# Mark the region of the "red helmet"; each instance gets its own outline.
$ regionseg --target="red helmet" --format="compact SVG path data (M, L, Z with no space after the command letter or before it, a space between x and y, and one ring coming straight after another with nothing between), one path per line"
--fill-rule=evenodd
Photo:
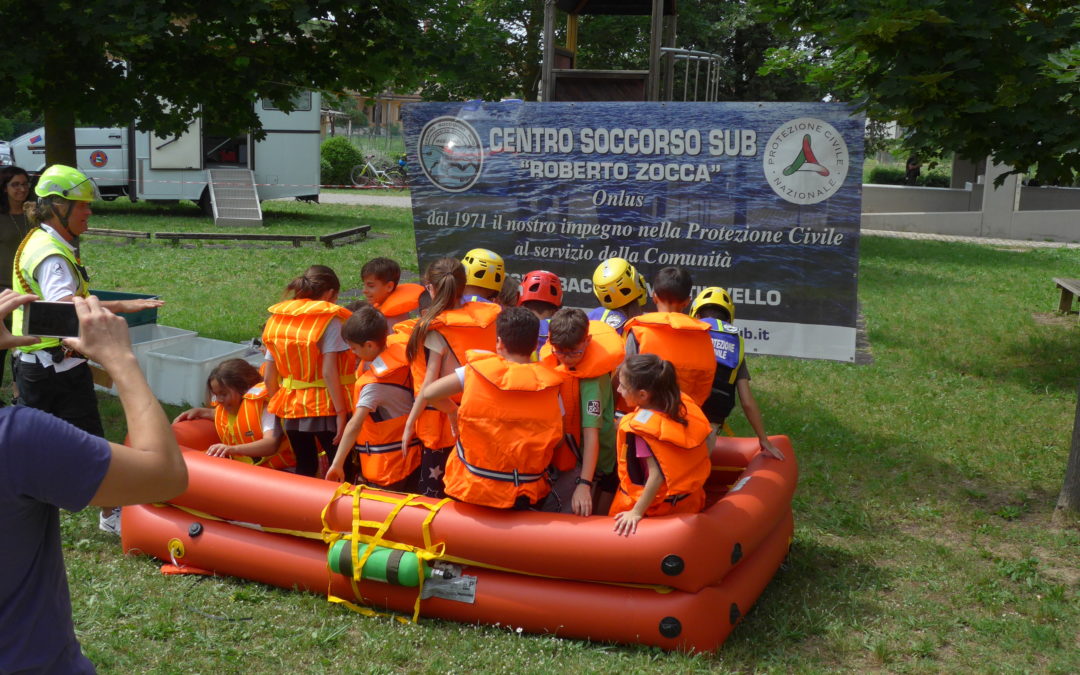
M538 300L550 303L560 308L562 304L563 293L560 278L552 272L541 270L528 272L522 279L520 285L519 306L530 300Z

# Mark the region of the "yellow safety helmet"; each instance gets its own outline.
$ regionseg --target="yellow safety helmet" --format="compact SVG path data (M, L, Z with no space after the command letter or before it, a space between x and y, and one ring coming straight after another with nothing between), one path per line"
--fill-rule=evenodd
M35 188L36 195L40 198L51 196L56 196L73 201L93 201L99 197L96 184L82 172L75 168L60 164L54 164L46 169L40 176Z
M701 291L695 299L691 308L690 315L695 318L698 318L698 313L701 308L707 305L716 305L727 310L729 316L729 320L734 320L735 316L735 307L730 295L725 289L718 287L708 287Z
M491 250L480 248L475 248L466 253L462 260L467 276L466 284L489 289L497 292L501 290L505 279L505 269L504 262L501 256Z
M610 309L616 309L624 306L637 298L639 305L645 305L647 293L644 279L629 262L622 258L615 257L607 259L598 266L594 272L592 279L594 293L603 307Z

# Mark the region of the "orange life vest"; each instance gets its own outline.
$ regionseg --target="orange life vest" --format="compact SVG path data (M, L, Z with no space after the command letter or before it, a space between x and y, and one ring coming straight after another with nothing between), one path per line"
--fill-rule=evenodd
M350 349L342 352L337 352L337 362L339 375L343 390L346 408L351 412L355 407L356 398L354 398L355 386L358 376L358 370L361 365L357 356Z
M541 361L553 368L564 378L560 388L560 395L564 408L563 424L565 441L556 451L553 463L558 470L567 471L573 468L581 457L582 431L581 425L580 380L592 378L611 372L623 361L625 355L623 338L613 327L601 321L589 321L588 334L591 338L581 361L572 371L560 363L550 342L544 345L540 352Z
M561 439L562 425L558 394L562 377L549 367L537 362L522 364L511 362L491 352L471 352L466 365L464 389L458 415L459 440L447 460L444 482L446 494L461 501L498 508L511 508L522 494L534 505L551 491L546 472L554 449Z
M636 456L635 437L642 437L648 445L663 474L664 481L645 513L646 517L675 513L692 513L700 511L704 505L705 495L703 487L712 471L707 442L711 426L701 410L687 395L682 394L682 402L686 409L687 425L682 425L656 410L638 408L634 413L624 416L619 425L616 445L620 483L618 492L609 511L611 515L633 508L643 492L646 480L640 461Z
M393 292L379 304L373 306L387 317L399 316L418 309L420 296L426 291L425 287L419 284L411 283L403 283L396 286Z
M317 417L335 415L335 411L322 376L322 356L318 344L329 322L335 318L345 321L351 314L347 309L326 301L296 299L275 304L269 308L271 315L263 331L263 342L271 352L280 380L280 387L269 403L269 410L278 417L287 418Z
M400 454L401 440L408 414L384 420L374 418L377 412L371 411L364 420L356 440L355 449L359 456L363 476L369 482L384 486L401 481L418 468L421 458L421 446L419 438L414 438L405 457ZM407 336L393 334L388 337L386 348L373 362L363 364L355 386L354 400L359 400L361 390L369 384L380 384L393 386L412 391L412 380L410 370L405 356Z
M235 416L230 415L223 406L214 402L214 424L219 440L226 445L244 445L263 439L263 433L261 420L268 396L264 385L258 384L243 395L239 408ZM287 438L283 434L276 454L259 458L243 456L233 456L235 460L276 469L290 468L296 466L296 459Z
M462 307L441 312L429 325L429 330L436 331L445 339L460 364L465 364L467 350L483 350L494 351L496 342L495 321L501 308L498 304L468 303ZM416 433L426 448L440 449L452 446L455 441L448 418L445 414L432 408L421 411L416 424ZM418 395L426 374L427 364L426 349L420 349L411 364L414 393ZM454 396L455 403L460 400L460 396Z
M716 363L708 324L678 312L652 312L629 319L624 329L635 338L639 354L654 354L674 364L678 384L681 392L687 394L700 406L706 401L711 392Z

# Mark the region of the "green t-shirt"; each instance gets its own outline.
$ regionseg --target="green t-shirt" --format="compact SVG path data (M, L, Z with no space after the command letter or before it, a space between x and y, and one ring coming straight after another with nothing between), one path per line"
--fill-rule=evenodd
M614 420L614 401L611 375L607 373L594 378L585 378L580 380L581 428L599 428L598 460L596 469L598 473L610 474L615 471L616 457L615 453L616 427Z

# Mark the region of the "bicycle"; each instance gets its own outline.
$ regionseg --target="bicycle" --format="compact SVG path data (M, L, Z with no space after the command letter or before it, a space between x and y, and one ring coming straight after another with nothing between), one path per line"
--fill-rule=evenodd
M350 178L354 186L361 187L375 186L392 187L399 187L405 185L406 179L403 167L389 171L379 169L372 164L373 155L368 155L364 164L354 166L350 173Z

